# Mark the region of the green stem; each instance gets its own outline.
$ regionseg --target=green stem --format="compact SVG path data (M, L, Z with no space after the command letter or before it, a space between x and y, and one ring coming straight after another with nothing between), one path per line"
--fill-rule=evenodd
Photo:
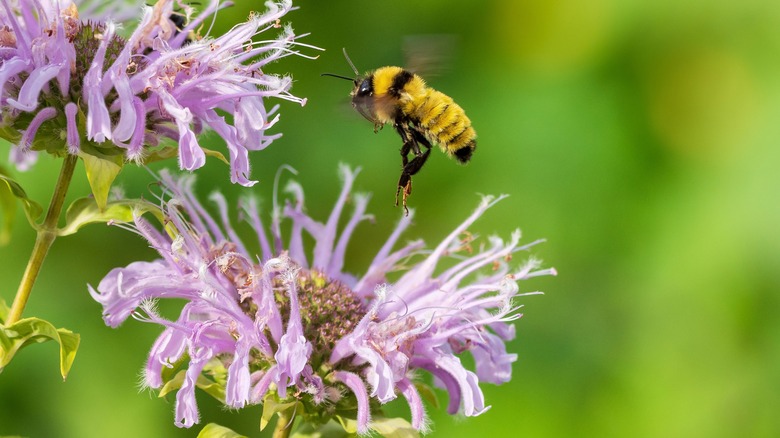
M73 155L66 155L47 214L42 224L38 229L37 235L34 247L15 297L7 320L4 325L10 326L19 320L26 305L32 289L47 254L56 237L57 227L64 203L66 193L74 172L77 161L77 157Z
M292 430L295 414L295 409L288 409L278 414L278 418L273 434L273 438L288 438Z

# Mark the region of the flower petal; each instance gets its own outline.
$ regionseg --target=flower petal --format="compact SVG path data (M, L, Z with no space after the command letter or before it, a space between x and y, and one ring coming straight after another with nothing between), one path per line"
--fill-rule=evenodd
M353 393L356 397L357 401L357 415L358 433L362 435L368 433L369 429L368 426L370 419L369 398L365 386L359 376L351 372L343 371L338 371L334 373L334 377L346 385Z

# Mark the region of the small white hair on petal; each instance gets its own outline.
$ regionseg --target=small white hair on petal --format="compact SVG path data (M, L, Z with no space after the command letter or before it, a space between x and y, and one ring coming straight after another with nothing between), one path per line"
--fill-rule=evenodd
M283 272L281 276L283 281L287 284L292 284L297 280L300 269L299 267L293 264L289 264L289 265Z
M152 297L146 297L139 303L139 307L150 316L153 318L159 318L158 304L158 300Z
M389 291L388 292L389 286L385 283L376 286L374 290L374 293L378 302L381 302L386 300L388 295Z
M269 271L279 271L285 269L289 264L289 260L285 257L276 257L268 260L264 265L264 270Z

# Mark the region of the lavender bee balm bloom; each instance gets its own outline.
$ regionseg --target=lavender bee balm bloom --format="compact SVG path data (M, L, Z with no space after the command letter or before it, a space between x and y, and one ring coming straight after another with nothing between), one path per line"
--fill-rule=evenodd
M120 24L111 20L128 18L129 6L99 12L84 2L61 0L24 1L0 0L0 105L2 112L0 135L14 144L10 155L19 169L26 169L34 162L37 152L44 151L57 155L86 154L107 160L119 157L136 162L146 162L172 155L177 150L181 169L194 170L204 165L206 154L195 135L209 127L227 142L232 182L250 187L248 152L265 148L280 134L270 135L265 132L278 121L277 106L266 110L264 98L275 97L302 103L306 101L288 94L292 79L266 73L262 70L269 62L297 52L293 47L301 45L290 27L283 27L278 37L255 42L257 36L279 26L280 19L293 8L290 1L267 2L265 13L255 14L223 35L199 35L196 30L210 26L205 20L227 4L217 0L199 2L203 10L196 14L191 6L171 0L159 0L155 5L133 8L144 12L135 29L125 38ZM174 140L176 147L166 143L165 139Z
M236 409L254 403L295 404L294 415L309 424L322 425L337 417L353 419L360 433L368 433L378 406L402 395L411 408L411 426L425 432L427 420L418 387L419 371L428 371L449 395L449 413L476 416L488 410L479 382L507 383L516 354L506 352L505 343L515 336L513 321L519 318L519 281L540 275L555 274L553 269L542 270L535 259L513 268L510 256L535 244L520 245L518 231L507 241L491 236L483 246L466 230L499 199L485 197L473 213L432 250L425 250L422 240L397 245L414 214L402 218L363 274L354 276L343 270L348 245L355 227L372 216L365 214L369 196L351 193L356 172L343 168L344 187L327 221L319 222L304 212L302 188L293 182L287 188L294 198L282 208L274 206L269 235L253 200L243 201L243 214L257 235L258 257L248 250L230 224L224 198L217 194L211 196L219 208L219 220L214 220L192 196L192 177L176 179L164 174L163 182L170 199L163 203L167 233L160 232L139 216L133 226L162 256L153 262L138 262L111 271L90 294L103 306L104 322L115 328L130 316L166 327L152 348L145 370L145 384L158 389L175 379L168 370L177 370L182 382L176 395L176 425L188 427L199 421L194 388L215 383L224 385L224 403ZM187 301L176 321L164 319L156 310L155 299L176 297ZM467 351L474 357L475 370L466 369L459 356ZM345 220L340 220L348 199L352 199L352 214ZM289 222L289 236L282 235L282 218ZM315 245L309 252L303 244L311 239Z

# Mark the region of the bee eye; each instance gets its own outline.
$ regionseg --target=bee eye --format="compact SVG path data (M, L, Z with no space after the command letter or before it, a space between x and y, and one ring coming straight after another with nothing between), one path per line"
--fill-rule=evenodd
M358 90L358 95L361 96L371 95L373 91L373 88L371 78L366 78L361 84Z

